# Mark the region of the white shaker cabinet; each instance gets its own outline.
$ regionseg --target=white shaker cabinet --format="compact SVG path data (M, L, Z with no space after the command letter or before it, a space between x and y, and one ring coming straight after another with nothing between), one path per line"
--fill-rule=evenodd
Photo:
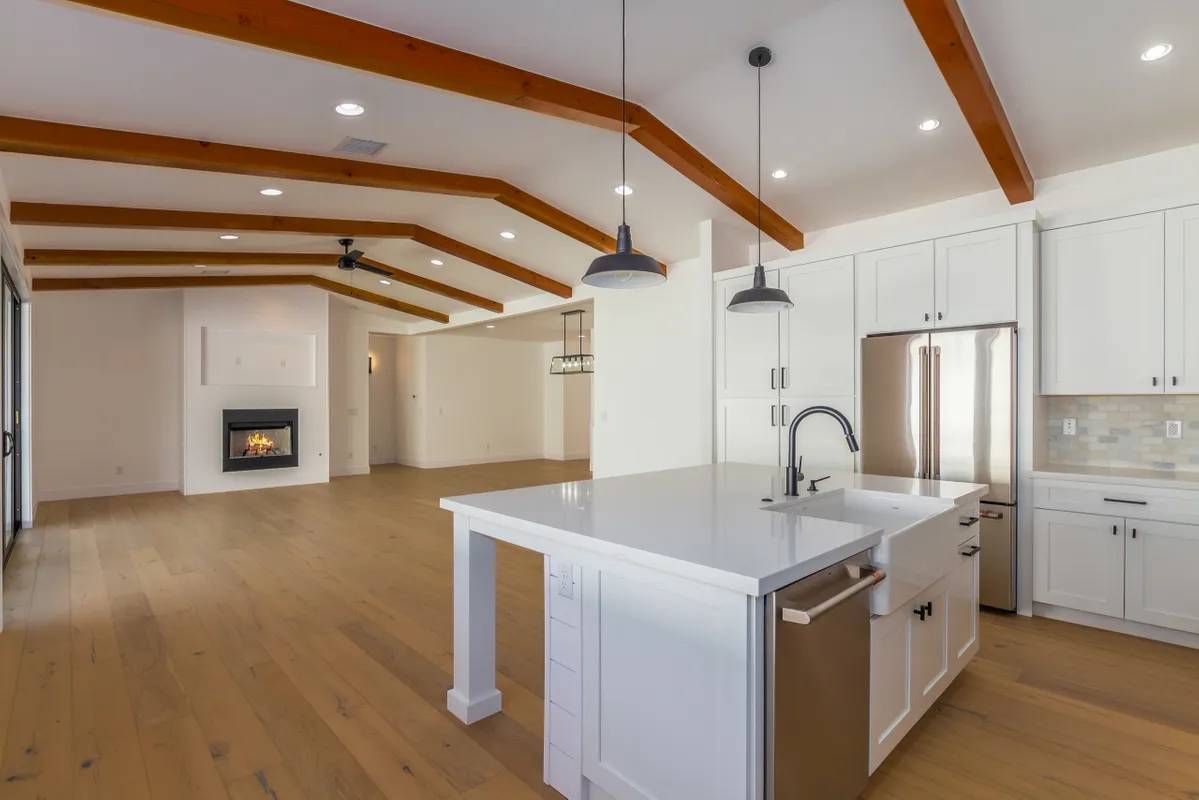
M1165 217L1165 391L1176 393L1199 393L1199 205L1167 211Z
M1126 530L1125 617L1131 620L1199 634L1199 582L1195 575L1195 567L1199 562L1199 526L1133 519L1127 519L1124 523Z
M979 650L978 631L980 537L976 535L959 547L959 560L950 574L948 591L949 661L962 668Z
M919 329L931 327L935 303L934 292L934 243L932 240L859 254L855 258L858 287L858 316L859 332L863 334Z
M752 286L752 275L721 281L716 284L716 397L777 397L779 377L779 313L740 313L727 311L727 304L737 292ZM773 270L766 273L768 285L778 286L778 270Z
M738 462L778 466L780 462L780 427L781 407L775 400L770 398L725 398L716 403L716 458L718 462Z
M1164 389L1163 327L1164 323L1164 213L1159 212L1046 231L1042 235L1042 394L1132 394L1161 393Z
M1016 226L1009 225L935 240L935 309L934 328L955 327L1016 321L1016 271L1017 253Z
M1034 510L1034 601L1117 617L1124 617L1124 598L1125 520L1119 518L1038 508Z
M854 289L854 260L852 256L782 269L779 274L780 287L788 294L794 304L792 309L779 315L781 348L780 387L783 398L841 396L853 395L855 382Z

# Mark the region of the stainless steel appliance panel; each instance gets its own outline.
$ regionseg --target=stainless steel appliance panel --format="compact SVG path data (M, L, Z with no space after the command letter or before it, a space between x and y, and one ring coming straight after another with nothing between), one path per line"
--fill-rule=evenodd
M879 578L862 553L769 595L766 604L766 630L767 800L851 800L858 797L868 778L870 662L869 589Z
M924 411L928 399L929 337L927 333L867 337L861 344L862 373L861 418L859 437L862 447L862 473L916 477L925 477L929 421Z
M1015 610L1016 603L1015 586L1016 545L1015 524L1016 507L1012 506L997 505L983 503L980 508L980 545L982 549L979 553L980 605L1011 611Z
M994 327L931 333L931 407L931 478L987 484L991 487L983 502L1015 503L1015 495L1015 328L1011 326Z

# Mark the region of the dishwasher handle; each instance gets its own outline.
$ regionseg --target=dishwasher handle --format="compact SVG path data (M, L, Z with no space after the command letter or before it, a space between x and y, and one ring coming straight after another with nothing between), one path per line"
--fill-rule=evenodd
M874 586L886 578L885 572L872 566L847 567L859 574L850 577L859 577L863 573L867 573L850 586L825 600L805 610L784 606L780 608L780 614L782 621L796 624L807 625L820 616L836 607L855 595Z

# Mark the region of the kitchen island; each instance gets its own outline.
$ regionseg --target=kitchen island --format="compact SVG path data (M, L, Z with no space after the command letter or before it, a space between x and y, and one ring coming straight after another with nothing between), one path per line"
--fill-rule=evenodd
M570 798L753 799L768 797L767 653L768 603L772 593L864 553L885 579L870 589L870 767L872 771L976 650L977 606L972 596L952 607L951 575L978 574L970 539L977 536L977 503L986 486L836 472L813 493L785 497L782 471L769 467L728 463L448 498L440 506L454 513L454 685L446 697L449 710L468 724L500 711L502 698L495 686L495 543L496 539L545 554L546 660L545 781ZM969 628L970 642L963 648L947 640L955 616ZM938 622L919 631L909 623L927 607ZM940 669L933 652L934 627L942 630ZM924 657L911 648L920 635L931 642Z

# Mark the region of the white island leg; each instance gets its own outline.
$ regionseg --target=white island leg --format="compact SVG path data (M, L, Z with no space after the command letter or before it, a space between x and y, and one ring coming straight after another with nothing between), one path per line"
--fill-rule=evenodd
M469 516L454 514L453 608L454 614L453 646L454 686L447 694L447 709L467 725L501 711L501 694L495 686L495 636L496 560L494 539L470 531Z

